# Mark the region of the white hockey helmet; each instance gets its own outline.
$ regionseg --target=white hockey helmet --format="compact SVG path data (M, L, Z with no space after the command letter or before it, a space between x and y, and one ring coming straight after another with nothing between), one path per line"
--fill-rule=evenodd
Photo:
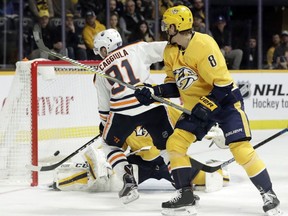
M100 51L102 47L106 48L108 54L115 50L119 47L122 46L122 39L118 31L114 29L108 29L98 33L94 38L94 46L93 50L96 56L97 55L99 54L102 58L105 58L107 56L103 56Z

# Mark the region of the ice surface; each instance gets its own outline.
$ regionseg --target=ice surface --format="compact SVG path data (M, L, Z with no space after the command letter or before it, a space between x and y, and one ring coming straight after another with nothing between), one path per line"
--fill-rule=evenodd
M149 180L140 185L140 198L136 201L127 205L123 205L118 198L117 192L101 193L50 191L41 185L34 188L30 187L7 185L0 185L0 216L74 216L78 215L89 216L161 216L161 202L166 201L171 198L174 192L170 184L166 181ZM264 215L262 208L262 201L261 197L256 189L252 184L241 167L234 162L229 167L231 175L231 181L229 185L221 190L212 193L196 192L201 198L198 213L199 216L251 216ZM287 160L288 148L288 132L261 147L257 151L266 164L272 180L274 189L278 196L281 202L281 209L288 214L288 164ZM231 158L231 153L227 150L221 150L216 147L208 148L209 143L205 142L194 143L188 151L201 161L205 161L209 159L217 159L226 160ZM254 145L277 132L279 130L257 130L253 131L253 138L252 142Z

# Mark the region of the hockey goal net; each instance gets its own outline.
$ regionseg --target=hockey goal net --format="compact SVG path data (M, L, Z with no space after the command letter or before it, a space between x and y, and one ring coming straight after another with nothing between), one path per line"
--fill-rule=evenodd
M26 183L36 186L42 175L45 180L45 174L30 171L25 168L25 164L51 163L61 156L67 156L75 150L97 135L98 131L99 120L97 110L97 97L95 88L93 84L93 74L63 61L50 61L38 59L33 61L21 61L16 63L16 71L9 94L6 99L0 113L0 178L1 182ZM92 62L81 62L92 66L97 64L97 62ZM53 156L56 151L59 155Z

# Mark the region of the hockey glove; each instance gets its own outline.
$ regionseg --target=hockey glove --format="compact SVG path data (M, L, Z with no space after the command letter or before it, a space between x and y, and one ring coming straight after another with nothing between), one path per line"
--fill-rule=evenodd
M223 132L221 128L220 128L218 124L215 124L205 136L206 139L212 141L210 145L208 146L210 147L214 144L216 144L217 147L221 149L226 149L230 147L227 145L225 145L226 143L225 137Z
M223 87L214 86L212 90L209 94L208 96L202 96L199 100L199 101L192 110L192 115L202 121L206 122L211 119L212 116L219 112L220 108L221 110L220 104L223 100L231 91L233 87L233 83Z
M155 95L154 87L150 84L143 83L144 86L140 86L135 90L134 94L138 101L142 104L147 106L155 102L151 95L153 94Z
M210 118L221 109L218 103L213 97L209 96L202 96L199 100L199 101L192 110L191 115L202 121L206 122L212 119Z

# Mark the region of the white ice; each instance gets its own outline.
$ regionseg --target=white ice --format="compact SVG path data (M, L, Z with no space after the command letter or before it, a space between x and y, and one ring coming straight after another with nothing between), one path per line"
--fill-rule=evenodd
M78 215L89 216L161 216L161 202L166 201L173 195L173 190L169 183L165 181L156 181L150 180L140 185L140 198L136 201L127 205L123 205L118 198L116 192L100 193L49 191L42 186L36 187L4 185L0 185L0 216L74 216ZM258 191L250 181L241 167L234 162L229 167L231 175L231 180L230 184L219 191L210 193L200 192L194 192L201 197L198 213L199 216L251 216L257 216L264 215L262 208L263 203ZM262 146L257 151L266 164L272 180L274 190L277 194L281 202L281 208L287 216L288 214L288 164L287 160L288 148L288 132ZM209 159L217 159L226 160L231 158L231 153L227 150L221 150L216 147L208 148L208 143L193 143L190 149L190 153L200 160L205 161ZM252 144L256 144L280 130L254 130Z

